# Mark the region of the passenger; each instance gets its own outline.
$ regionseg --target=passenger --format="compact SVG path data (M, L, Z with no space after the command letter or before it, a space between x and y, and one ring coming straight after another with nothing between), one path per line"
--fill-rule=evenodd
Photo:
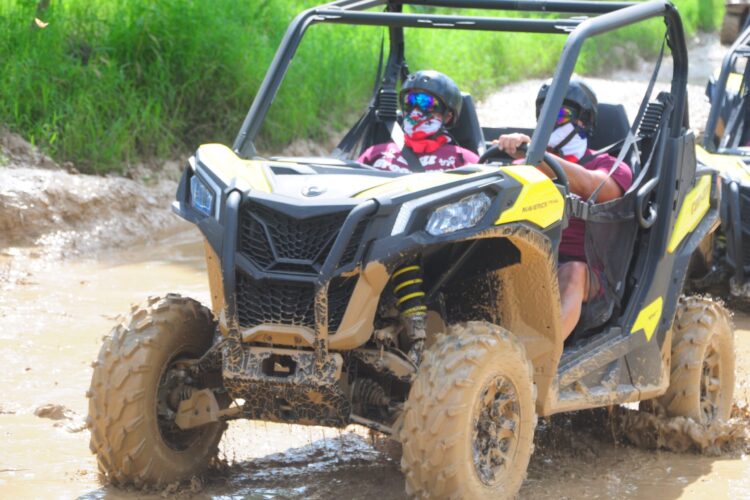
M394 142L379 144L369 147L357 160L383 170L398 172L412 172L420 169L411 167L404 154L411 156L413 164L418 160L422 170L446 170L477 162L478 157L474 152L456 145L447 130L457 121L461 111L462 97L458 88L451 78L437 71L427 70L411 74L401 88L399 101L404 117L403 122L404 142L403 149Z
M597 155L588 148L588 140L596 124L597 99L592 89L580 79L572 78L548 144L548 151L556 157L567 175L571 192L587 201L602 183L596 202L601 203L621 197L632 184L632 170L627 164L621 162L610 177L609 173L617 158L605 153ZM571 217L568 226L563 232L559 250L558 280L560 289L563 338L567 338L573 331L581 316L582 304L597 296L601 291L601 271L588 267L584 247L585 224L583 220ZM519 132L500 136L497 142L499 148L515 158L524 156L517 148L522 144L530 142L530 137ZM537 120L550 86L546 83L540 88L536 102L536 112ZM540 169L553 178L553 173L543 162Z

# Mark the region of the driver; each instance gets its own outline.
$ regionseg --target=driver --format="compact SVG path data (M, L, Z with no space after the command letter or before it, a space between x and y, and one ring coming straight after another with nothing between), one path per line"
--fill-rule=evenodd
M633 183L631 167L621 162L610 176L610 171L617 159L606 153L600 155L588 148L588 139L594 131L597 114L597 99L592 89L581 80L574 77L571 80L549 141L548 150L556 158L568 176L570 191L587 201L602 184L596 202L601 203L621 197ZM563 338L567 338L574 329L580 318L583 304L599 294L601 289L601 273L587 265L584 247L585 224L583 220L571 216L568 226L563 232L559 250L558 280L560 289ZM497 142L499 148L515 158L523 157L523 153L518 149L520 145L530 143L530 137L520 132L500 136ZM539 90L536 101L537 120L550 87L547 81ZM539 169L554 179L554 173L543 162Z
M358 158L359 162L371 165L382 170L398 172L412 172L421 170L446 170L477 162L478 157L474 152L456 145L447 130L457 122L461 110L462 98L460 91L454 81L445 74L432 70L423 70L409 75L400 92L399 103L404 116L403 124L404 144L402 148L394 142L379 144L370 147Z

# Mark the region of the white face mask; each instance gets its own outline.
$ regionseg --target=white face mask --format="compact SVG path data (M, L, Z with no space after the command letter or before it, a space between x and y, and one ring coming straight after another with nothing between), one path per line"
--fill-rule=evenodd
M423 114L418 108L414 108L404 119L403 124L403 128L404 134L411 137L418 133L418 139L426 138L432 136L440 130L443 124L442 119L434 114Z
M587 139L579 134L575 134L562 148L561 152L563 156L574 156L579 159L583 157L587 149ZM570 133L574 131L574 127L572 123L568 123L555 129L551 135L548 145L549 147L556 148Z

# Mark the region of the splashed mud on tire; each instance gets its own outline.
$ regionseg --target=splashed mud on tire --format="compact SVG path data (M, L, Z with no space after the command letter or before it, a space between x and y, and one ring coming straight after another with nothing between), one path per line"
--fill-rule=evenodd
M556 450L567 449L568 453L588 459L596 459L602 446L620 445L633 446L649 450L661 449L679 453L700 453L711 457L738 451L743 452L750 450L750 409L742 402L742 406L734 405L730 420L702 424L685 417L668 417L658 410L642 411L619 406L608 409L598 409L582 411L569 415L557 415L540 423L535 443L537 455L555 454Z
M750 412L746 406L740 407L734 405L731 418L727 421L714 421L707 425L698 423L689 418L681 417L670 418L650 412L630 410L626 408L618 408L613 417L616 422L618 431L628 442L640 447L650 449L665 449L677 452L694 451L718 457L722 452L740 449L747 450L750 443Z

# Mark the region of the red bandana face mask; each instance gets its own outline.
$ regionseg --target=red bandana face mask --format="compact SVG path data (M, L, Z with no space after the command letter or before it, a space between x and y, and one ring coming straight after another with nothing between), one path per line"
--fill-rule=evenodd
M434 152L447 142L448 139L446 135L433 136L442 130L443 123L441 118L431 113L424 113L418 108L414 108L404 119L404 124L405 144L411 148L417 154Z

